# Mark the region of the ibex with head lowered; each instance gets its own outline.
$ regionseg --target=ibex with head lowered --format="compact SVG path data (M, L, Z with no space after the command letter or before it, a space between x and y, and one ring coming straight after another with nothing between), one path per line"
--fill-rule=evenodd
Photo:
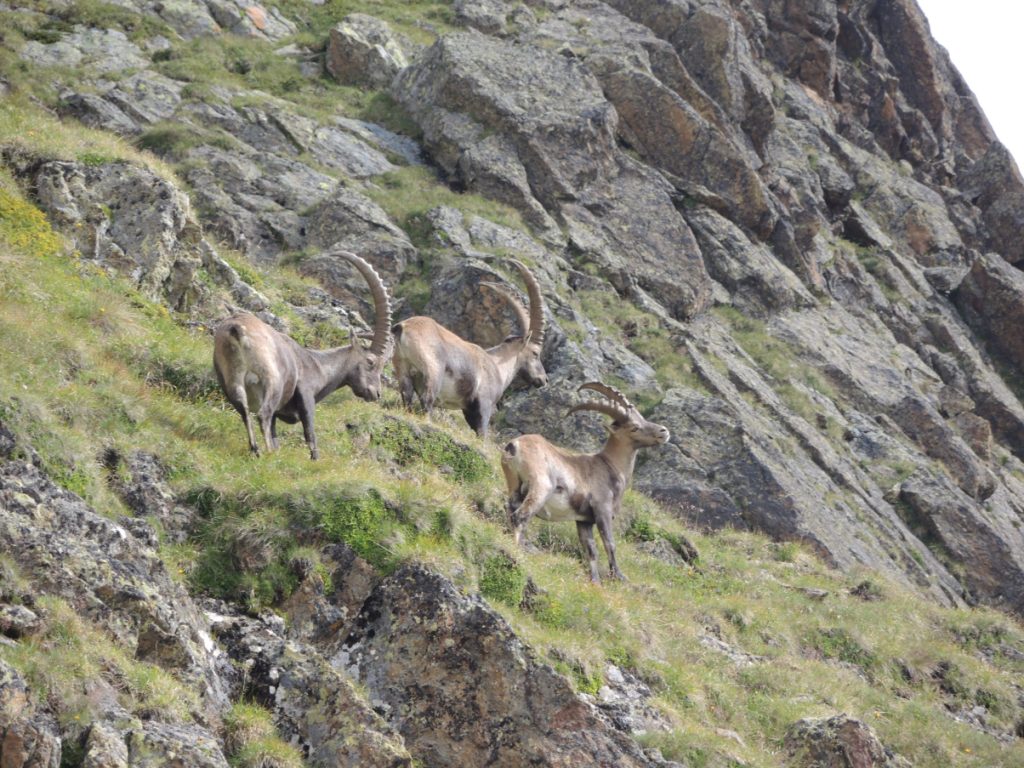
M513 308L523 329L523 336L510 336L500 344L488 350L461 338L428 317L417 316L396 324L393 329L395 340L394 365L403 402L407 408L411 407L415 391L428 415L435 406L462 410L468 424L482 437L486 436L490 420L500 398L516 376L522 371L534 387L544 386L547 379L540 357L543 338L543 302L536 279L521 262L509 260L520 272L527 287L530 304L529 314L514 297L492 284L482 284L503 296Z
M569 412L592 410L609 415L613 419L606 444L598 454L578 454L565 451L536 434L524 435L509 442L504 448L501 463L509 494L510 523L518 545L522 543L523 529L534 515L550 521L575 521L580 542L589 562L591 581L600 582L593 528L596 522L608 557L611 578L625 579L616 562L612 524L632 475L637 451L643 447L664 444L670 438L668 429L645 419L619 391L598 382L582 384L579 389L589 389L604 395L605 401L586 401L572 407Z
M375 308L374 333L368 349L359 345L354 334L349 345L321 351L304 348L288 336L275 330L252 314L242 313L224 320L215 330L214 365L220 385L228 400L240 414L246 427L251 451L258 455L259 451L250 417L250 410L257 414L267 451L277 449L276 419L292 424L301 421L312 459L319 458L313 418L314 404L342 386L348 385L358 397L372 402L380 398L381 374L390 346L390 301L384 285L370 264L352 253L338 252L356 267L370 286Z

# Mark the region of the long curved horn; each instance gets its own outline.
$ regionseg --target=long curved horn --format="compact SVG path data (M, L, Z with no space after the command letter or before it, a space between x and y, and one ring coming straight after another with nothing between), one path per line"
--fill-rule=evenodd
M622 406L628 410L634 410L635 406L618 390L608 385L596 381L582 384L577 390L580 391L587 389L595 391L601 394Z
M567 415L580 411L587 410L596 411L612 417L614 423L623 423L629 420L629 415L612 404L608 403L593 401L587 401L573 406L567 411Z
M529 334L529 317L526 310L515 296L498 284L489 282L480 282L479 285L489 289L506 300L507 303L517 316L524 339Z
M544 305L539 286L535 277L522 263L515 259L508 259L509 263L515 266L520 273L526 285L530 303L529 328L524 334L531 343L542 344L544 335Z
M386 351L389 347L391 342L391 307L389 294L379 276L372 266L364 259L351 252L342 251L337 254L351 262L362 275L370 288L373 297L375 312L375 320L372 339L369 350L372 354L376 355L383 361L386 357Z

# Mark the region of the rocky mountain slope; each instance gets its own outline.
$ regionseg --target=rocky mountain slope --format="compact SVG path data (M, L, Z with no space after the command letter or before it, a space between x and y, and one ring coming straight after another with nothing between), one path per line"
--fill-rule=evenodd
M183 765L242 763L242 732L281 764L584 764L658 764L627 735L645 731L668 758L691 764L778 764L777 752L814 754L785 728L818 706L744 716L671 668L720 643L739 670L788 653L850 664L859 694L826 694L831 715L846 701L866 719L878 689L945 710L980 740L900 743L916 764L1013 764L1022 696L1003 676L1019 672L1020 633L1011 620L952 622L980 603L1018 617L1024 610L1024 354L1022 342L1024 181L913 1L649 0L249 3L230 1L39 3L3 7L1 127L8 315L9 446L2 485L9 610L42 601L44 621L4 633L49 648L68 632L109 633L121 657L86 656L82 708L25 696L29 684L59 700L78 684L48 684L18 639L1 673L11 702L0 725L24 745L25 765L144 765L148 753L198 749ZM625 521L644 569L611 602L673 610L681 573L729 596L690 617L706 629L678 648L665 627L616 645L604 600L554 577L575 546L548 526L533 534L540 554L519 555L502 542L494 446L476 444L454 424L430 430L415 419L342 400L333 433L339 473L371 458L369 492L339 491L319 469L309 492L277 475L311 471L285 457L258 470L218 456L242 450L241 427L222 410L208 369L208 325L234 307L248 308L313 345L340 343L368 311L362 280L325 253L335 243L366 256L400 299L395 318L424 312L483 345L499 342L516 320L477 283L512 280L500 259L515 255L538 273L547 305L546 389L507 394L496 430L505 435L536 431L577 449L595 448L603 432L591 416L563 417L580 383L597 378L624 388L673 438L641 459L634 486L661 506L633 496ZM783 630L725 586L736 563L691 571L680 522L705 552L733 536L786 555L754 572L786 568L798 542L839 573L804 564L800 606L826 624ZM947 628L982 660L915 648L916 660L848 632L865 618L850 595L868 572L895 594L928 598L928 625ZM69 330L54 352L26 345L24 314L66 305ZM799 702L795 688L734 670L724 700L762 690ZM187 689L166 718L149 698L175 684ZM504 620L447 580L505 606ZM431 510L415 505L414 482L430 482ZM409 659L427 659L437 686L417 678ZM577 697L597 680L604 709ZM179 563L191 596L161 569ZM439 511L449 496L463 512L455 523ZM889 744L907 719L878 724ZM576 686L530 655L538 647ZM599 630L572 603L606 617ZM508 688L484 697L493 676ZM584 628L595 642L568 641Z

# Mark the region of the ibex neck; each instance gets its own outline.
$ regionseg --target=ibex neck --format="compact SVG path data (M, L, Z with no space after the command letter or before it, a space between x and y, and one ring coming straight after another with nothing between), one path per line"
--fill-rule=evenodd
M611 466L623 474L627 485L633 473L638 448L634 442L618 434L611 434L603 450L602 454Z
M488 355L494 363L498 376L502 393L507 389L518 372L519 368L519 352L522 347L519 342L506 342L486 350Z
M334 391L344 384L351 370L351 357L354 351L349 345L325 350L305 350L309 353L312 369L308 373L310 382L315 384L315 389L318 400Z

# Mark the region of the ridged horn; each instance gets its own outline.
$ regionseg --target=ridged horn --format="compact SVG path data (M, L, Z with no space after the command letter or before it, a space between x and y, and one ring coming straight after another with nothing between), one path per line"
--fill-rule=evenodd
M628 410L634 410L635 406L618 390L608 385L596 381L582 384L577 390L580 391L586 389L598 392L614 402L622 406Z
M567 416L575 412L586 410L596 411L612 417L614 423L622 423L629 420L628 414L624 412L613 404L596 401L588 401L572 406L567 412Z
M544 335L544 305L539 286L536 279L526 266L514 258L507 261L515 266L520 273L526 285L530 303L529 320L528 330L524 334L531 343L542 344Z
M387 356L387 351L391 344L391 307L390 298L384 284L375 270L367 261L352 252L341 251L336 254L350 261L365 279L371 291L373 297L375 313L375 320L369 352L379 357L382 365Z
M489 282L480 282L479 285L489 289L506 300L506 301L516 315L521 329L521 332L525 338L529 332L529 325L530 321L529 316L526 310L515 296L498 284Z

